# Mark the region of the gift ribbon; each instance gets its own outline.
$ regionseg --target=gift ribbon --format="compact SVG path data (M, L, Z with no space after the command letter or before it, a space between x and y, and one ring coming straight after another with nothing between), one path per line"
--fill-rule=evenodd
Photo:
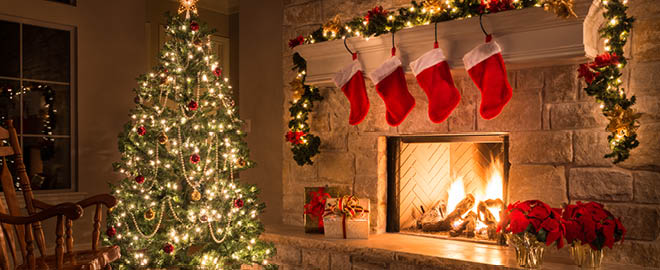
M342 228L343 238L346 239L346 217L354 218L360 216L365 213L368 213L369 211L359 204L359 199L351 195L346 195L337 199L336 202L326 207L324 216L335 215L342 215Z
M310 202L304 205L305 211L304 209L304 214L308 214L312 216L317 216L318 220L319 228L323 229L324 227L323 219L324 215L323 215L325 208L326 200L331 196L325 192L325 187L321 187L316 191L312 191L309 193L311 197Z

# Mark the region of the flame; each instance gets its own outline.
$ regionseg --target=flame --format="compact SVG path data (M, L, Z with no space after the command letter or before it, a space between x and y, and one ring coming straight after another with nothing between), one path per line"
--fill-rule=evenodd
M463 179L462 177L459 177L453 181L448 191L447 208L447 213L451 213L456 207L459 202L464 199L466 195L465 193Z
M503 180L502 173L499 169L503 167L500 160L496 159L495 161L491 163L488 171L490 175L488 183L486 188L485 195L486 199L503 199ZM500 218L500 211L503 210L499 207L488 207L489 211L494 215L496 220L499 222Z

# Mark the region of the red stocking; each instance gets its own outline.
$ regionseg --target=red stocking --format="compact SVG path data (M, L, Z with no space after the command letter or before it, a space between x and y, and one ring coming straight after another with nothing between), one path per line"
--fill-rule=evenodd
M490 40L490 35L486 38L486 43L478 46L466 54L463 58L465 67L473 81L477 85L481 92L482 96L480 107L480 113L483 118L488 120L497 116L512 97L512 89L508 81L504 62L501 53L501 49L497 43Z
M398 57L394 55L395 50L393 49L392 57L371 73L370 74L371 79L375 85L378 93L385 103L386 107L386 119L388 124L392 126L398 126L407 116L412 110L415 105L415 100L408 90L407 84L403 70L401 66L401 62Z
M428 114L431 121L435 123L441 123L448 117L458 104L460 100L460 94L454 84L448 64L442 50L437 47L437 42L434 49L426 53L410 64L413 73L416 77L418 83L425 92L429 102Z
M345 67L335 74L334 81L337 87L341 89L350 102L349 125L358 125L366 116L370 106L367 94L361 66L357 58L357 54L353 52L353 62L349 65Z

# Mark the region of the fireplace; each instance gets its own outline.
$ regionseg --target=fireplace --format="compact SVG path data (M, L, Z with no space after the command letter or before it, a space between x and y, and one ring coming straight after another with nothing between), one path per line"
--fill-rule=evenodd
M502 237L496 230L501 210L505 208L508 174L508 136L504 134L484 134L480 135L422 136L389 137L387 141L388 173L387 231L432 237L492 243L503 243Z

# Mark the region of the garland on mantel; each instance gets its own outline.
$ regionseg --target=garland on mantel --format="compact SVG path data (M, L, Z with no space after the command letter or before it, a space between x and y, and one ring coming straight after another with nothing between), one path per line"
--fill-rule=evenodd
M426 0L419 3L412 1L410 7L400 8L396 11L389 11L378 6L367 12L365 16L354 18L343 25L337 16L307 36L299 36L289 41L290 47L353 37L361 37L368 38L398 31L406 28L494 13L531 7L542 7L546 10L554 12L558 17L567 18L576 15L573 10L573 0ZM604 156L612 159L615 164L628 158L632 149L638 146L636 131L639 127L638 119L641 115L630 107L635 103L635 97L627 97L621 85L621 69L627 64L623 54L623 48L631 30L634 19L626 15L627 0L602 0L602 5L605 9L603 15L609 22L598 30L605 39L605 53L596 57L594 62L581 65L579 70L580 76L585 78L587 86L584 90L601 104L601 109L610 122L606 129L612 133L608 137L611 153ZM313 86L305 84L306 70L306 61L297 53L293 53L294 70L298 71L297 77L291 82L293 94L290 110L292 119L289 123L289 130L285 138L292 144L293 157L299 165L313 164L311 158L319 152L320 138L309 133L308 116L312 108L312 102L323 98Z

